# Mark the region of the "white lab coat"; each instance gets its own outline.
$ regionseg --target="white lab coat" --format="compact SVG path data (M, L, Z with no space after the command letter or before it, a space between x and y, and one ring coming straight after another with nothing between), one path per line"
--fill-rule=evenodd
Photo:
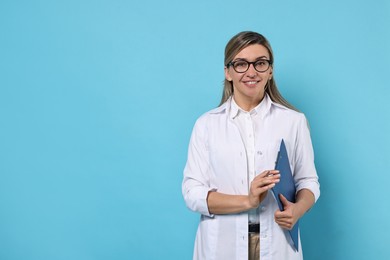
M189 146L187 163L185 167L182 188L183 195L187 206L192 210L200 213L201 217L196 236L193 259L200 260L243 260L248 259L248 212L225 215L213 215L209 213L206 200L208 192L212 190L227 194L248 195L247 159L245 149L238 127L233 121L230 111L231 98L222 105L204 114L197 121L194 127ZM275 163L281 140L284 139L289 156L290 164L296 184L297 191L305 188L313 192L316 201L320 195L318 178L314 164L314 158L311 140L305 116L274 102L266 95L262 102L266 102L260 113L261 127L257 129L256 154L262 162L256 173L260 173L265 170L274 169ZM293 249L291 240L287 231L279 227L274 220L274 213L278 208L274 196L269 192L260 206L260 260L298 260L303 259L301 247L297 252Z

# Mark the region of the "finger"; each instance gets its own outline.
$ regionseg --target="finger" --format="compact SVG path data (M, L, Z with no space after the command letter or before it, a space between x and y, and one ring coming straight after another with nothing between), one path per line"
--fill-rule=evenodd
M281 227L285 229L290 230L294 227L293 226L291 223L278 222L276 221L277 224Z
M291 202L286 199L285 196L284 196L281 194L279 194L280 199L285 209Z
M263 171L261 174L257 175L261 177L265 177L269 176L267 177L274 175L279 174L279 171L277 170L265 170L267 171Z
M257 186L266 185L270 183L276 183L280 181L280 175L278 174L270 176L267 177L267 176L260 177L258 176L251 182Z
M252 188L250 189L255 189L263 187L280 182L280 178L277 176L273 177L270 177L256 178L252 181L250 187Z
M251 191L254 195L258 196L265 192L266 192L271 189L275 186L275 183L271 183L269 184L264 186L256 187L252 188Z
M276 174L272 174L271 176L271 174L264 177L264 179L281 180L280 179L280 174L278 173Z
M281 218L275 217L275 222L279 224L281 224L287 226L292 226L294 222L293 218L291 217L285 217Z
M251 188L259 188L264 187L269 185L274 184L280 181L279 179L275 178L276 179L271 178L267 178L267 179L264 178L262 179L253 180L251 184Z
M291 219L282 219L284 220L275 219L275 222L281 225L288 226L292 226L293 222Z
M288 218L287 217L285 213L282 212L284 211L278 211L280 212L275 212L274 216L275 220L279 220L284 218Z
M288 218L292 218L293 217L292 212L288 210L282 211L279 210L274 213L274 217L278 219Z
M292 220L294 218L290 215L288 215L278 214L280 215L276 215L274 216L275 220L282 221L286 221L288 222Z

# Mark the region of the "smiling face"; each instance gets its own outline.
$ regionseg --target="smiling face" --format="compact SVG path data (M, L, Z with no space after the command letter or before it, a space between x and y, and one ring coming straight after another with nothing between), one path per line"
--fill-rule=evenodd
M272 65L264 72L260 72L256 71L252 63L246 72L242 73L236 72L232 66L225 67L225 78L233 83L233 96L237 104L242 108L248 111L258 105L264 96L266 84L272 77ZM233 62L240 60L244 60L250 62L254 62L260 60L270 60L270 55L267 49L263 45L257 44L253 44L243 49L234 57Z

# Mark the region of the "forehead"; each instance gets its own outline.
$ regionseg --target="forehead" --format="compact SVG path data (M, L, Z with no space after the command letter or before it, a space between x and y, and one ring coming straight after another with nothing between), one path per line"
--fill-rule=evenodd
M268 52L267 48L262 45L258 44L254 44L248 46L243 49L236 55L234 59L238 59L254 60L261 57L268 59L270 58L269 52Z

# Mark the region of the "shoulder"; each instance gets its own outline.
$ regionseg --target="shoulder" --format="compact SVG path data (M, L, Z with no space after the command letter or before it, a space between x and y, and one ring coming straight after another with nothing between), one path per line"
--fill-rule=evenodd
M303 118L305 117L304 113L291 109L285 106L275 102L272 102L271 108L271 112L277 113L292 117L297 118Z
M204 113L200 116L199 116L195 122L193 129L193 135L198 136L203 138L207 138L210 134L212 132L218 131L219 127L225 122L227 118L228 112L226 111L229 106L225 103L220 106L216 108L210 110Z
M272 103L270 111L270 115L284 121L287 121L293 124L300 125L308 125L307 120L305 114L301 112L288 108L280 104L273 102Z
M212 109L208 111L203 114L197 119L196 124L206 124L212 119L217 117L226 116L228 112L227 109L228 109L228 105L229 104L225 103L220 106L216 108Z

